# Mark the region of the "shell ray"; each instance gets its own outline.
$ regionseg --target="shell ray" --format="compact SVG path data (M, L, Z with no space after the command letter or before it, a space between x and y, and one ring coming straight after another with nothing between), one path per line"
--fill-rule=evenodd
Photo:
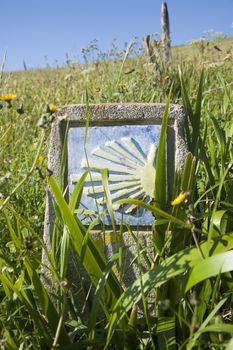
M120 155L121 155L128 159L133 161L137 164L143 165L145 160L143 156L143 154L141 154L139 158L137 158L132 150L130 151L125 147L127 144L127 140L130 138L122 138L122 140L125 139L125 145L119 144L118 142L114 141L110 141L106 143L106 145Z
M107 161L111 161L117 164L121 164L120 165L129 167L133 169L136 169L137 165L132 159L127 159L127 160L121 156L121 157L113 155L110 153L110 149L109 151L105 151L100 148L98 148L94 150L92 154Z
M135 140L131 138L122 138L122 141L132 150L130 151L137 155L137 158L134 154L134 157L139 159L144 163L146 159L146 157L144 153L141 148Z
M146 155L140 144L133 138L126 137L116 141L116 140L109 141L93 150L89 161L90 173L87 177L84 186L84 192L87 196L96 198L98 204L105 205L105 198L104 189L102 183L102 178L100 171L107 168L109 172L109 188L113 206L113 210L118 210L122 207L116 202L123 198L143 198L147 201L154 197L155 175L155 164L156 148L155 144L151 144L148 148L149 150ZM124 207L125 209L124 213L133 215L135 207L134 205L128 205ZM88 165L85 157L81 162L81 169L87 169ZM80 175L72 174L71 177L71 182L73 183L77 182Z

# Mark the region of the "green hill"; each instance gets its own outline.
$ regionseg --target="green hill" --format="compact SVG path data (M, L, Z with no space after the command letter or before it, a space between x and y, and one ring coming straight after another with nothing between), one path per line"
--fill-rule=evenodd
M199 39L194 41L190 44L185 46L185 45L173 47L174 58L178 60L180 59L185 60L189 60L193 62L196 61L200 61L206 63L215 63L213 62L220 63L226 62L232 60L233 50L233 37L226 37L226 38L210 40Z

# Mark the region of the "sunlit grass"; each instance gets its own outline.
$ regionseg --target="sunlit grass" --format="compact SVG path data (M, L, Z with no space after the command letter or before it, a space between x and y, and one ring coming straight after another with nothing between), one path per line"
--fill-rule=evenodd
M169 349L174 349L174 343L181 349L222 349L232 337L232 276L233 188L232 177L233 149L232 140L233 134L232 119L233 115L231 39L194 45L173 50L173 63L168 67L152 65L146 56L141 54L129 59L130 46L120 55L116 52L112 59L58 68L1 74L0 87L0 162L0 226L1 230L0 251L0 303L1 349L55 349L59 345L61 349L85 348L140 349L166 349L166 340L170 343ZM186 110L185 136L189 151L183 174L177 172L174 183L172 202L166 197L165 161L166 111L158 156L161 167L156 179L156 195L161 201L150 205L131 199L121 200L151 210L157 220L152 228L151 244L147 247L142 246L137 232L132 232L130 227L115 228L115 234L119 236L119 250L110 262L106 261L103 252L91 237L89 230L78 221L73 213L79 204L84 178L79 182L69 203L65 201L62 192L47 169L47 157L50 129L59 107L65 104L86 103L86 91L88 91L89 103L126 102L166 102L172 85L170 102L183 104ZM56 200L56 222L51 251L47 251L42 240L46 189L49 184ZM136 243L138 255L130 261L139 267L144 260L146 272L139 269L138 276L126 290L122 282L128 266L124 265L125 248L121 240L126 231ZM68 252L72 246L72 260L79 276L81 264L93 282L92 292L88 290L85 279L72 282L68 273ZM43 246L50 265L50 271L44 268L52 282L49 289L41 281L41 250ZM150 316L147 293L156 293L153 308L155 317ZM139 303L143 316L137 320L135 303ZM104 187L108 190L107 173L103 173ZM82 308L77 304L76 299L84 300ZM214 45L218 45L222 51L215 50Z

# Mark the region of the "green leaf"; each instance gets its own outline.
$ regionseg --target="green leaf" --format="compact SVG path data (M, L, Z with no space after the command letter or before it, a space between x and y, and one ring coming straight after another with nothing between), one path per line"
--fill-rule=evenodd
M177 349L176 345L175 326L175 317L159 317L157 326L156 330L156 334L158 339L158 345L159 349L175 350Z
M213 292L212 288L213 288L210 280L206 280L201 284L200 288L197 293L198 300L200 300L200 303L196 303L198 304L196 307L196 316L197 314L196 322L197 324L201 324L203 321L204 316L206 312L208 305L209 307L211 295Z
M64 279L66 274L69 258L70 239L70 237L68 233L66 228L63 229L63 234L61 238L60 254L59 258L60 260L60 278L63 279Z
M221 174L223 175L226 159L227 146L226 139L225 131L220 127L218 121L213 117L211 117L212 124L213 124L216 137L220 147L221 163Z
M118 258L118 254L114 254L107 265L106 268L101 277L96 288L93 300L92 307L90 315L89 329L90 333L89 336L89 340L94 340L94 333L96 325L96 321L98 312L98 307L101 303L101 299L103 294L104 294L104 289L108 278L113 266L115 262Z
M105 341L105 339L101 338L100 339L96 339L92 341L88 340L80 340L77 342L76 343L65 346L59 347L59 350L86 350L89 348L87 347L92 347L95 349L96 347L100 349L103 348Z
M138 303L142 297L141 288L141 282L142 282L145 295L152 289L159 287L168 281L172 278L177 276L196 266L198 262L206 261L200 256L200 251L196 248L187 248L182 251L166 259L162 263L143 275L141 279L137 279L120 297L113 310L109 324L109 329L107 341L107 344L109 344L113 331L118 323L130 309L132 305ZM210 248L211 254L217 254L229 250L233 248L233 233L221 237L213 238L210 245L209 242L202 243L200 246L203 253L206 257Z
M52 348L52 340L51 335L44 323L42 319L41 314L35 307L35 303L30 300L32 297L30 293L30 297L27 293L27 290L23 290L19 291L6 275L5 273L1 273L0 277L2 284L8 285L6 286L13 291L27 311L33 320L36 326L39 331L41 336L47 344L48 348Z
M215 212L214 212L212 216L211 215L211 220L214 226L218 231L218 233L222 235L225 234L226 234L228 221L229 221L230 217L229 215L233 216L232 215L232 211L230 210L219 210Z
M195 285L200 282L206 279L217 275L220 273L228 272L233 270L233 251L229 251L223 253L211 256L201 261L197 262L196 263L191 272L189 276L189 278L186 285L185 292L186 292Z
M198 141L200 133L200 122L201 116L202 98L203 89L204 75L204 71L202 70L201 74L197 96L196 105L193 122L193 128L192 147L193 152L198 142Z
M157 150L156 163L155 187L154 199L157 207L161 209L164 209L166 205L167 183L167 159L166 154L167 146L166 148L167 130L167 126L169 114L169 109L170 99L172 88L171 88L168 96L163 118L161 129L159 142Z
M34 287L35 291L37 295L38 301L40 308L47 319L51 330L55 336L56 332L58 325L60 317L55 308L49 296L47 291L42 283L40 278L38 274L28 258L25 258L24 263L25 266L30 279ZM65 329L64 324L62 324L59 337L59 344L63 345L71 343L70 342L69 337Z
M184 79L183 77L183 73L180 67L178 67L179 71L179 76L181 84L181 88L182 96L187 113L188 113L191 124L193 127L193 123L194 117L193 112L189 98L187 92L185 85Z
M165 209L167 201L167 158L166 154L167 148L167 128L169 113L170 96L171 96L172 87L171 87L167 100L163 117L158 147L156 153L156 161L155 180L154 201L157 208L161 209ZM153 231L154 241L158 251L160 253L162 252L164 245L165 237L166 225L162 226L154 226ZM156 213L156 220L160 218Z
M206 332L207 326L207 325L215 315L225 303L226 302L228 298L225 298L221 300L220 301L210 313L205 320L201 325L197 331L195 331L195 333L193 337L189 342L187 345L187 350L191 350L195 344L197 340L203 332ZM223 325L221 324L217 325L219 326Z
M84 183L89 172L89 170L86 170L82 175L79 180L75 186L74 190L73 191L69 202L69 206L72 213L74 213L75 209L79 207L80 201L82 196L83 188Z
M123 70L126 60L130 52L130 51L134 45L135 44L135 40L133 38L129 43L126 48L125 54L121 65L117 81L116 85L119 84L120 80Z
M63 217L64 224L65 224L70 234L75 252L80 257L83 251L83 240L86 235L87 231L85 227L81 223L75 215L71 211L56 183L56 182L51 175L48 179L49 184L56 200ZM106 261L103 255L98 250L92 237L88 234L86 238L87 242L85 246L85 253L83 257L83 265L91 279L94 285L97 286L98 282L102 275L106 267ZM105 301L106 305L111 309L120 296L123 290L116 277L112 270L108 278L107 282L105 286Z
M50 328L52 334L55 335L60 317L59 316L49 296L49 295L42 282L35 267L34 260L32 261L30 257L25 256L23 260L24 267L18 280L14 285L11 282L8 278L3 276L5 283L3 282L4 285L14 291L31 316L35 322L38 317L38 313L34 305L39 305L39 308L48 321ZM13 241L18 249L22 249L20 238L22 241L23 238L16 234L12 226L9 221L9 217L6 209L3 209L4 215L5 213L7 219L8 227L11 233ZM35 301L32 297L35 295L28 297L26 290L24 293L23 288L28 281L24 280L26 279L25 275L28 276L34 288L34 294L36 294ZM62 325L59 340L60 344L69 344L69 336ZM43 329L43 326L40 319L38 319L38 326ZM44 334L45 340L46 338L48 342L48 336ZM23 273L26 269L27 274ZM44 333L46 333L44 329Z
M145 209L150 211L156 215L164 218L184 228L191 228L191 225L186 223L181 220L180 220L164 211L156 207L139 200L135 199L127 198L129 199L123 199L116 202L116 203L121 204L133 204L137 206L139 206Z
M193 189L194 177L196 166L196 160L191 153L188 153L186 160L183 174L181 180L181 190L190 194L192 199L193 193ZM171 255L183 249L187 246L187 242L189 239L191 234L190 230L184 230L183 227L177 228L179 227L173 227L172 232L171 243L169 253ZM173 207L172 215L178 220L185 222L187 221L187 214L183 206L178 205ZM180 193L179 192L175 194L177 197ZM180 191L180 187L176 190ZM182 235L182 239L180 238Z
M216 118L212 116L211 119L212 123L214 127L215 134L217 138L219 144L222 149L224 150L226 142L226 139L224 130L220 128L219 124L216 119Z
M108 179L109 175L109 173L108 169L102 169L101 172L103 186L106 200L106 203L108 211L111 221L114 232L116 231L114 216L113 210L112 207L111 193L110 192Z
M201 333L213 332L222 333L220 332L227 333L233 333L233 325L231 324L226 324L218 323L220 324L215 324L208 326L207 326L203 329Z
M4 342L6 342L4 347L8 350L18 350L19 348L15 342L9 331L6 329L2 330L3 332L3 336Z
M211 167L206 153L206 148L201 137L199 137L200 156L200 158L203 162L205 166L207 174L208 174L210 184L213 186L215 185L215 179L213 175L213 167Z
M67 153L68 143L68 139L69 125L69 121L66 125L66 129L65 131L63 147L62 151L61 162L61 167L59 177L59 182L60 188L63 192L64 188L65 182L64 183L65 177L65 176L67 165L67 157L68 151Z
M192 155L191 153L188 153L185 164L184 172L182 178L182 190L186 192L191 191L192 191L193 187L193 181L196 165L196 160Z
M86 148L86 144L88 135L89 123L90 118L89 103L89 97L87 89L86 88L86 93L85 97L86 99L85 103L86 107L86 123L85 128L84 143L84 148Z
M65 277L65 273L66 273L69 260L70 237L66 229L65 230L64 228L63 233L61 240L60 263L60 277L63 278ZM86 170L82 175L79 180L75 186L70 199L69 204L70 209L72 213L74 213L76 208L80 207L79 206L83 191L83 186L86 178L90 170Z
M225 349L226 350L232 350L233 348L233 338L231 338L231 339L227 345Z
M188 148L191 152L192 150L192 138L190 132L189 125L189 121L193 129L194 127L194 115L190 101L187 93L183 76L183 74L180 67L178 67L179 71L179 75L181 86L181 91L183 103L186 111L185 116L185 129L186 137L188 145Z

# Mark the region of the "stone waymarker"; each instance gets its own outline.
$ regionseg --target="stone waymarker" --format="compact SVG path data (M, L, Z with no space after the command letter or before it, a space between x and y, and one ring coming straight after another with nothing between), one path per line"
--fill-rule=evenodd
M160 164L155 164L156 150L159 141L162 119L164 113L165 105L161 104L107 104L105 105L89 105L90 119L87 140L84 148L86 113L86 105L72 105L63 107L52 126L48 166L57 181L61 170L61 160L66 130L68 125L67 169L64 181L68 188L69 196L85 170L90 167L91 171L86 180L80 207L76 213L84 225L88 225L99 216L99 227L92 233L98 244L108 258L119 249L119 238L117 232L113 233L111 226L111 221L107 211L102 180L101 170L107 168L109 175L108 179L115 222L118 226L122 221L134 228L143 246L149 245L151 241L151 225L154 219L150 212L131 205L120 207L117 201L122 198L136 198L149 203L153 196L156 167ZM183 135L184 112L182 107L177 105L170 105L167 135L167 162L168 194L171 190L175 170L183 166L186 150ZM137 262L127 272L127 268L132 260L137 254L137 246L131 235L126 232L123 236L125 275L124 281L125 285L132 283L137 275L136 268ZM50 246L54 215L53 210L52 195L48 191L45 219L44 239L47 246ZM101 222L106 227L103 235L101 228Z

